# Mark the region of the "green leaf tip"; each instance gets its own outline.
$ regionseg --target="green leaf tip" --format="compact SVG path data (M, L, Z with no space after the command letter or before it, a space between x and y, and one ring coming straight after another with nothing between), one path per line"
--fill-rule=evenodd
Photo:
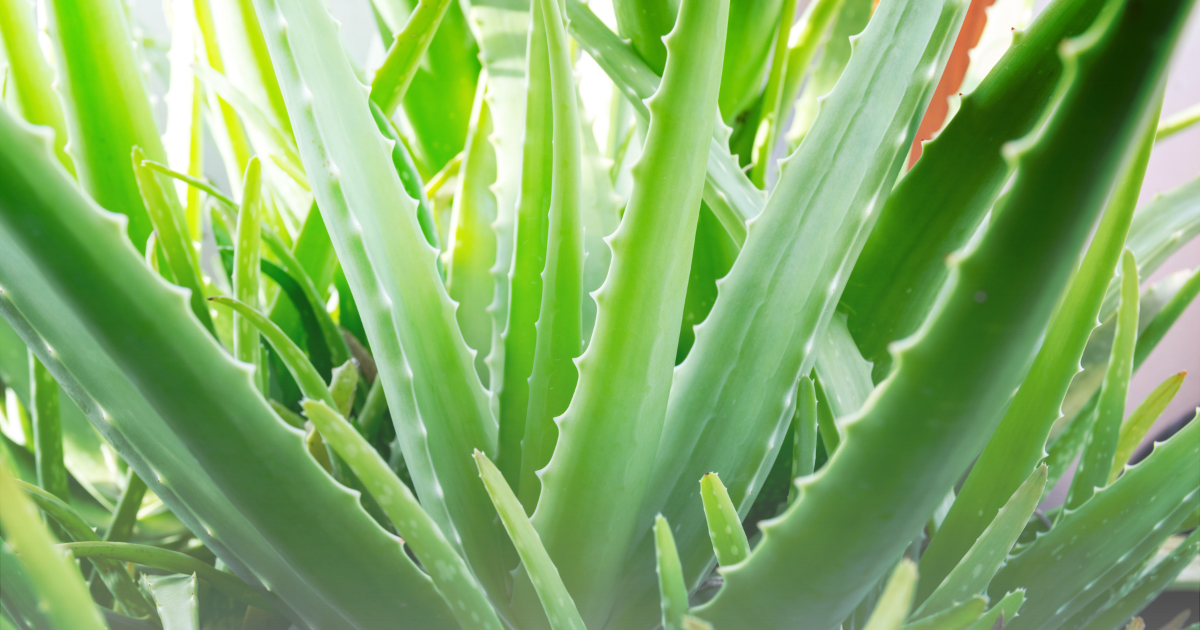
M737 511L730 498L727 490L716 473L707 473L700 480L702 498L705 516L708 524L709 534L718 563L722 566L731 566L746 559L750 551L750 546Z
M900 630L911 609L918 578L918 571L916 563L906 558L901 560L893 571L881 596L866 624L865 630Z

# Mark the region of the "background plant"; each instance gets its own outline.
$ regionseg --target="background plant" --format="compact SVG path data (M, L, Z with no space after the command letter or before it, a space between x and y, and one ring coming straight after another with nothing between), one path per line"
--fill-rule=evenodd
M0 378L5 387L0 508L0 628L679 628L944 629L1121 627L1180 574L1200 551L1200 423L1189 422L1137 465L1125 465L1184 380L1172 376L1125 418L1129 379L1200 290L1200 273L1185 270L1143 289L1146 278L1200 230L1200 181L1135 207L1154 142L1196 121L1195 113L1159 121L1167 65L1192 0L1055 0L1024 30L980 43L1002 52L941 75L980 15L966 0L813 0L801 13L793 0L618 0L613 7L621 38L577 0L372 2L387 53L376 68L352 63L328 8L317 0L171 0L169 50L134 34L123 4L109 0L0 0L5 66L0 136ZM613 84L601 144L574 72L586 54ZM956 91L967 92L906 172L929 103ZM1077 460L1065 507L1042 511L1037 506ZM214 140L229 189L204 178L205 134ZM165 120L155 121L150 84L166 79Z

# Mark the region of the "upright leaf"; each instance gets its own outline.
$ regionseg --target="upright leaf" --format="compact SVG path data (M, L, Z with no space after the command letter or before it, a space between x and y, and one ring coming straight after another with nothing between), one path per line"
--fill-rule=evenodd
M475 368L486 387L489 375L484 361L490 349L492 317L486 310L493 298L494 286L491 269L496 259L496 236L491 227L497 211L495 198L488 188L495 180L497 164L494 151L487 139L494 129L489 108L485 97L486 75L482 75L478 85L452 209L447 258L449 262L446 280L446 288L450 298L457 302L456 319L467 346L473 350Z
M668 522L660 515L655 518L654 533L656 548L656 561L662 612L662 629L667 630L684 630L683 621L688 609L687 590L681 565Z
M68 140L66 126L61 103L51 84L53 71L44 57L38 44L34 5L25 0L3 0L0 4L0 41L7 58L6 88L8 92L16 94L22 116L32 124L50 127L54 132L54 145L56 156L67 171L75 175L74 164L64 149Z
M1200 503L1200 487L1195 480L1194 465L1200 450L1200 423L1192 422L1168 441L1159 445L1148 458L1128 471L1112 485L1099 491L1077 510L1067 512L1055 526L1010 561L996 576L988 590L994 594L1018 588L1027 589L1027 599L1020 616L1007 627L1011 630L1059 626L1153 553Z
M724 0L684 0L676 26L666 40L670 53L661 86L649 102L650 128L634 175L634 186L620 226L610 240L613 256L608 279L595 295L598 311L593 337L578 364L579 384L565 414L558 420L559 438L554 455L542 476L543 488L533 520L551 556L555 561L586 622L596 624L608 617L614 599L622 560L640 519L626 506L639 504L646 490L671 386L677 337L662 332L679 330L710 137L696 132L714 122L728 3ZM521 602L522 581L517 583L516 602Z
M1045 444L1053 423L1061 414L1061 406L1071 380L1079 370L1080 360L1091 332L1097 326L1103 295L1116 268L1129 228L1151 148L1151 134L1161 101L1157 100L1139 123L1139 138L1134 153L1127 158L1119 175L1118 184L1059 309L1047 329L1045 339L1018 391L961 490L955 503L921 560L924 574L939 581L960 559L999 508L1045 455Z
M482 452L475 451L474 455L480 474L508 534L512 540L536 591L552 630L581 630L585 627L577 609L560 576L558 570L542 545L539 537L520 504L500 472Z
M546 253L534 359L529 385L529 402L522 451L522 473L519 486L523 504L530 513L537 504L541 483L536 474L550 461L558 436L555 420L567 410L580 378L574 361L582 352L583 264L584 260L582 212L583 198L581 129L568 41L558 0L539 0L546 33L550 74L553 127L550 205L546 225Z
M1112 483L1125 468L1131 456L1155 422L1170 403L1182 385L1187 372L1181 372L1170 377L1153 390L1120 426L1117 447L1109 477L1108 484Z
M262 185L260 164L257 158L251 158L243 180L241 209L238 215L234 251L233 288L234 298L256 311L259 307L261 244ZM253 366L259 383L266 383L262 373L266 368L262 361L258 329L244 316L235 312L234 323L233 354L238 360Z
M1136 264L1132 254L1126 250L1121 262L1122 297L1118 315L1116 334L1112 354L1101 390L1093 421L1065 503L1066 509L1076 509L1091 497L1097 489L1107 485L1117 449L1128 389L1133 367L1133 357L1137 334L1139 296Z
M409 16L402 29L398 30L383 62L377 70L371 84L371 98L386 115L390 116L400 104L419 68L422 59L426 53L450 4L449 0L436 0L431 2L419 2Z
M379 454L342 415L322 401L306 400L303 405L306 414L323 436L349 465L383 509L426 569L430 578L463 628L500 630L502 626L486 595L467 565L436 524L422 508L407 486L394 474Z
M166 163L166 156L153 115L148 95L136 56L124 6L110 0L54 0L46 3L49 28L54 44L58 89L64 101L69 140L67 153L71 155L80 184L102 208L128 216L128 237L141 251L153 227L144 205L129 157L134 147L141 147L149 159Z
M696 343L675 374L662 436L641 518L644 523L659 510L680 530L675 532L689 585L696 586L712 562L695 495L695 479L710 471L720 472L741 515L747 515L779 452L792 416L796 382L814 365L817 346L831 318L848 272L901 165L904 151L898 141L913 132L912 117L924 108L966 8L955 1L917 4L901 2L882 5L876 19L881 25L858 40L856 57L805 144L782 164L780 178L763 212L750 222L747 240L730 273L722 280L715 305L705 322L696 329ZM644 540L629 562L631 593L642 588L634 575L646 572L649 548ZM763 280L787 276L787 282Z
M865 630L900 630L911 609L918 576L916 563L903 558L894 570L873 613L866 623Z
M841 307L849 314L848 324L865 357L876 363L877 381L885 375L890 364L888 343L910 336L924 320L948 273L944 257L965 245L1000 193L1012 170L1000 151L1003 145L1035 129L1044 111L1052 104L1054 89L1063 71L1056 54L1061 40L1083 32L1103 6L1103 0L1059 0L1050 4L1027 30L1016 36L1010 49L983 82L963 100L959 110L935 139L925 145L921 159L890 194L847 284ZM997 508L1032 469L1032 465L1022 470L998 500ZM930 576L930 565L922 566L922 575Z
M495 602L504 591L504 576L493 509L470 458L471 447L496 452L496 428L487 395L475 371L471 354L456 324L454 309L436 265L436 254L420 228L415 201L407 195L391 161L391 147L379 132L366 94L342 48L332 16L322 4L293 0L255 0L314 194L356 302L380 372L401 449L423 505L451 541L460 541L467 561Z
M950 608L957 602L962 602L985 592L989 583L1006 558L1041 499L1046 482L1047 472L1045 465L1039 466L1010 499L956 567L935 587L922 580L921 588L930 591L927 596L918 590L918 601L923 600L915 614L918 618L931 615Z
M508 276L507 314L503 339L503 380L496 384L500 445L497 465L511 486L518 492L522 471L522 445L529 406L529 378L532 373L537 335L536 323L540 310L546 242L547 216L552 178L553 118L549 60L541 2L531 2L525 74L527 82L519 190L516 199L513 256Z
M716 624L754 623L759 627L785 627L799 619L816 626L831 626L845 617L889 562L910 543L936 505L971 462L1019 380L1108 192L1108 186L1134 136L1192 0L1167 3L1133 1L1130 10L1118 0L1085 36L1063 48L1069 76L1059 108L1038 134L1009 152L1018 162L1016 178L986 235L977 246L952 261L951 284L925 328L898 349L897 367L847 426L846 440L822 473L803 486L800 497L781 518L763 525L764 538L748 561L726 572L723 590L697 613ZM886 21L883 4L860 44ZM1102 137L1090 131L1098 123L1113 132ZM833 550L821 541L846 541Z
M734 565L746 559L750 551L750 545L735 507L730 499L727 491L716 473L708 473L701 478L701 496L710 539L719 565L725 567Z

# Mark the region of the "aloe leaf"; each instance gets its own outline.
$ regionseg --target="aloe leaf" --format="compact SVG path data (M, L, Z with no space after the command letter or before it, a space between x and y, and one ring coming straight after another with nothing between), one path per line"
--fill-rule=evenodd
M449 245L447 255L449 267L446 279L446 289L451 299L457 303L456 319L467 346L473 350L475 369L486 387L490 376L484 361L490 349L492 317L486 310L493 298L494 286L491 269L496 259L496 236L491 227L497 213L496 200L487 187L496 179L496 160L493 148L487 139L493 128L489 109L484 96L487 83L483 73L478 85L461 168L452 208Z
M458 3L450 2L403 98L405 115L415 131L428 171L435 172L444 167L465 145L474 94L481 65L477 57L479 51L468 27L462 9ZM402 33L409 16L417 9L411 0L372 0L387 30L384 35L385 42L391 39L391 33Z
M467 565L436 524L422 508L407 486L396 477L383 459L343 416L322 401L306 400L303 405L306 414L323 436L345 460L388 515L392 522L427 570L434 584L462 627L499 630L502 626L486 595Z
M847 328L845 317L836 313L830 320L819 343L814 368L819 379L821 389L833 414L839 418L847 416L859 410L875 387L871 377L871 364L863 358Z
M1107 485L1118 444L1129 384L1133 368L1133 357L1137 334L1138 308L1138 285L1136 263L1131 253L1127 249L1121 261L1122 296L1112 354L1099 396L1094 419L1085 442L1084 451L1075 472L1065 504L1066 509L1076 509L1093 495L1096 489Z
M818 436L818 411L815 390L811 380L806 376L800 379L797 394L797 407L793 421L794 441L792 476L793 482L789 490L789 504L796 499L798 488L793 481L812 474L815 470L816 449Z
M520 557L525 570L531 577L533 585L553 630L582 630L585 626L572 598L562 580L558 570L543 546L536 530L526 515L524 510L497 467L481 452L475 451L474 458L477 463L480 475L495 506L502 522Z
M533 2L530 14L525 75L527 83L519 192L516 201L513 257L508 279L509 283L506 324L503 336L503 380L496 385L500 442L497 465L516 492L520 492L525 427L529 408L529 379L533 370L537 334L536 323L542 299L542 274L545 263L547 217L552 183L553 153L553 114L551 96L550 62L540 2Z
M986 609L988 601L986 597L977 595L957 604L952 603L940 611L915 621L906 624L902 627L907 630L965 630L981 617Z
M414 201L406 194L390 159L391 148L380 134L370 112L368 98L340 44L333 19L324 6L295 0L255 0L316 199L360 312L382 378L402 451L423 505L451 540L461 540L466 559L494 599L505 588L492 507L470 461L470 447L496 451L496 424L490 412L488 397L474 369L471 354L458 330L453 307L437 269L436 254L421 231ZM335 134L320 131L331 124L343 131ZM454 422L427 420L453 418Z
M205 302L197 256L186 235L186 226L182 224L182 211L172 189L162 187L162 181L155 172L142 165L145 155L139 147L134 147L132 152L133 170L155 230L155 234L177 283L191 293L189 298L193 313L205 327L215 334L215 330Z
M1156 134L1155 142L1163 140L1190 127L1200 121L1200 104L1196 104L1175 114L1160 122Z
M39 520L36 508L17 488L6 465L0 462L0 492L6 499L0 503L0 521L6 529L5 546L11 546L20 555L23 568L38 596L37 608L53 622L56 628L67 628L83 630L105 630L105 625L97 607L93 605L86 586L72 562L54 549L52 537Z
M1115 321L1115 316L1092 332L1081 363L1084 369L1074 378L1062 408L1069 419L1058 434L1052 434L1047 461L1050 467L1049 487L1053 487L1078 454L1088 431L1099 396L1099 391L1111 352ZM1139 327L1143 327L1134 352L1135 373L1200 290L1200 283L1195 272L1190 273L1185 270L1171 275L1156 283L1142 294L1139 307Z
M529 512L537 505L541 484L536 474L550 461L558 436L555 420L567 410L580 377L574 361L582 353L583 266L584 262L582 209L583 203L582 146L580 121L568 41L558 0L539 0L546 36L551 85L551 104L553 123L550 203L546 223L546 248L534 359L529 384L528 412L522 444L522 473L518 488L523 504Z
M125 488L115 509L105 531L104 540L116 542L128 542L132 537L133 530L138 520L138 513L141 507L147 488L146 484L132 469L127 473Z
M424 183L410 153L393 125L373 103L371 110L379 130L385 138L394 142L392 150L392 162L407 194L417 202L417 216L423 233L431 246L440 249L440 243L431 203L424 190ZM329 252L333 253L331 244ZM326 232L325 241L329 238ZM319 217L320 213L314 213Z
M1110 321L1093 332L1082 362L1084 369L1075 379L1063 405L1065 410L1073 406L1078 409L1058 435L1053 435L1045 461L1049 467L1048 488L1053 488L1075 460L1090 431L1099 397L1099 390L1111 351L1112 334L1116 321ZM1190 284L1180 278L1189 272L1184 271L1168 277L1155 284L1142 295L1139 310L1141 314L1153 318L1139 336L1134 355L1134 372L1155 347L1163 334L1175 321L1200 289L1200 283L1192 273ZM1077 390L1090 392L1091 396L1081 405L1073 404L1072 396L1081 397ZM1103 363L1093 366L1090 359L1102 352L1104 356ZM1092 372L1102 372L1092 384ZM1147 330L1159 334L1146 335ZM1139 316L1139 326L1145 321Z
M684 630L683 621L688 609L688 594L681 565L668 522L659 514L655 519L654 533L656 552L656 562L662 613L662 629L667 630Z
M669 34L676 22L676 16L679 11L679 3L668 0L614 0L613 9L621 36L630 41L633 48L654 72L659 75L663 73L668 57L668 50L663 39Z
M47 17L55 51L58 90L63 98L69 139L66 151L72 158L79 182L101 207L129 216L128 237L140 251L153 227L144 205L128 156L135 146L142 148L150 159L166 163L166 157L136 58L123 6L110 0L55 0L47 4Z
M1144 572L1136 575L1118 591L1109 593L1109 597L1098 597L1092 602L1099 605L1096 610L1083 609L1060 627L1064 630L1076 630L1080 628L1109 629L1116 627L1140 611L1156 599L1200 552L1200 530L1195 530L1166 557Z
M1092 22L1102 6L1102 0L1060 0L1051 4L1026 31L1022 32L988 77L971 93L963 98L958 112L932 142L925 143L921 159L891 193L853 271L842 299L842 307L849 315L849 326L865 357L875 362L881 379L889 362L888 343L911 335L926 317L947 275L944 258L965 244L999 195L1012 170L1004 159L1000 147L1036 128L1040 116L1052 102L1053 91L1063 71L1055 53L1062 39L1079 34ZM998 508L1033 467L1023 467L995 500ZM933 566L923 562L923 575L930 575Z
M1017 615L1025 600L1025 592L1019 589L1008 593L969 627L968 630L990 630L1003 629Z
M1152 318L1139 335L1134 354L1134 366L1140 366L1165 335L1200 292L1200 267L1192 272L1186 281L1170 299Z
M493 415L500 417L500 384L504 377L506 351L504 337L509 311L509 272L514 259L516 207L522 184L526 98L526 42L531 35L530 9L533 4L524 0L506 0L501 2L472 2L467 12L468 23L480 48L480 59L487 74L487 89L484 95L492 122L492 132L488 138L494 152L495 180L488 187L495 199L496 215L491 227L496 239L496 255L491 271L493 282L493 298L487 309L492 319L490 351L485 361L488 369ZM514 434L518 442L523 435L523 428ZM507 456L500 454L501 462Z
M349 360L333 370L329 388L330 394L337 405L335 409L345 418L349 418L359 380L359 373L353 361Z
M559 438L554 455L542 475L543 489L533 521L587 621L598 623L609 615L626 546L632 541L639 515L620 506L639 505L649 477L670 391L677 338L660 333L680 326L710 135L694 133L697 128L707 129L716 116L716 101L728 3L684 0L676 27L666 39L671 56L660 88L649 102L650 126L640 160L634 170L633 190L619 227L609 241L613 254L608 280L595 296L598 307L595 329L587 350L578 361L579 384L567 410L558 420ZM621 491L614 491L605 480L611 477L623 479ZM610 543L602 548L584 543L602 536Z
M783 89L790 59L788 46L793 25L795 21L796 0L783 0L780 12L780 19L775 31L775 40L770 70L760 106L763 114L758 123L753 152L753 164L750 174L752 183L761 188L765 188L767 181L767 173L773 156L784 107ZM814 2L807 7L804 15L805 26L814 14L833 15L824 6L835 4L836 0L826 0L822 2Z
M754 618L760 627L785 627L794 618L821 627L844 618L886 564L909 544L936 505L971 462L1021 376L1071 272L1077 254L1105 200L1112 179L1159 82L1165 60L1190 1L1126 11L1116 2L1087 35L1064 48L1068 71L1060 106L1039 134L1009 151L1018 162L1017 174L986 235L974 248L952 261L952 283L922 331L897 350L897 367L847 426L847 439L822 472L801 488L801 496L778 520L762 526L765 537L748 561L726 572L724 588L698 615L718 624ZM870 40L874 29L890 29L883 4L858 46ZM1132 54L1127 47L1150 41L1162 43L1153 54ZM1114 134L1101 139L1087 130L1100 119ZM846 541L834 551L815 541L836 539ZM922 423L911 422L911 409L921 408ZM810 143L821 128L820 120L804 142ZM1127 87L1116 94L1112 89L1114 79ZM920 401L939 400L935 409ZM1052 166L1072 165L1066 172Z
M1152 553L1186 516L1200 504L1200 490L1191 471L1200 448L1200 423L1191 422L1165 443L1159 444L1148 458L1122 475L1114 484L1099 491L1076 511L1068 510L1054 527L1013 558L997 574L989 588L993 594L1019 587L1027 589L1027 601L1020 616L1009 626L1010 630L1030 628L1057 627L1137 565L1145 555L1139 549Z
M7 183L0 196L0 311L114 448L203 542L249 582L257 581L247 564L283 598L293 621L321 627L390 627L403 618L434 628L446 627L450 614L408 567L405 555L303 451L299 433L280 422L253 387L249 377L189 315L185 298L158 279L126 242L121 221L103 212L77 189L51 159L45 139L0 112L0 172ZM139 331L135 342L129 341L130 326Z
M64 462L63 433L57 382L32 352L29 356L30 382L30 398L32 402L29 408L33 434L37 471L38 485L52 495L67 501L69 496L67 471Z
M571 32L577 41L601 67L625 95L641 119L646 120L649 116L645 101L653 95L658 85L658 75L626 44L606 27L586 6L577 0L567 0L567 9ZM745 221L762 212L765 196L743 173L736 158L730 154L728 147L728 129L719 124L710 145L704 199L739 247L745 240Z
M197 575L191 575L149 575L145 577L147 586L154 598L159 618L163 625L163 630L200 630Z
M874 5L871 0L845 0L823 43L821 55L818 59L803 92L795 105L792 123L786 136L789 144L789 152L796 148L816 118L819 99L830 93L844 70L851 55L851 38L862 32L873 13ZM800 94L800 85L790 80L784 90L785 94Z
M708 318L696 330L696 344L676 372L662 437L643 514L658 509L680 529L675 534L690 584L697 584L711 562L695 502L694 480L708 470L720 472L741 515L747 514L775 460L792 417L795 384L815 363L817 343L831 319L844 280L879 205L899 170L904 153L898 138L912 134L911 118L925 107L966 7L948 2L918 6L896 3L876 16L884 26L859 41L858 56L805 145L783 163L779 180L763 212L749 223L749 236L730 273L720 282L718 298ZM790 281L777 286L761 279L787 272ZM645 562L644 555L630 562Z
M69 539L79 542L100 542L100 538L75 511L61 499L43 490L20 481L15 481L16 486L26 492L29 498L57 524ZM129 575L119 563L99 558L94 564L101 578L127 614L141 618L149 617L153 611L153 607L138 589Z
M917 585L918 575L916 563L903 558L893 571L874 611L866 623L865 630L899 630L912 607L913 595Z
M924 600L914 615L922 617L948 609L956 603L985 592L990 581L1002 564L1040 501L1046 484L1047 470L1043 464L1023 483L987 527L956 567L935 587L923 581L917 596L919 601ZM929 590L927 595L920 590Z
M728 22L726 52L722 70L721 91L719 97L719 108L725 122L731 125L740 113L748 107L761 88L768 66L772 42L771 35L776 29L779 22L782 0L733 0Z
M256 156L249 161L243 181L241 210L238 215L234 248L233 289L235 299L253 309L258 309L260 285L262 189L260 164ZM262 362L258 331L255 325L242 314L234 312L234 322L233 353L235 358L254 367L256 377L262 390L264 366Z
M750 546L739 516L724 486L716 473L707 473L700 479L701 495L710 538L719 566L731 566L742 561L749 555ZM674 544L672 537L672 549Z
M301 349L284 334L280 328L263 315L245 303L235 299L217 295L208 301L228 307L247 322L256 337L260 334L269 342L286 366L300 388L305 397L323 402L336 409L337 404L331 394L328 386Z
M1054 423L1060 416L1062 403L1077 372L1089 337L1097 324L1103 296L1120 258L1152 147L1152 133L1162 97L1158 96L1145 120L1141 121L1136 148L1123 164L1116 188L1077 272L1046 332L1046 337L1018 391L965 483L938 533L931 542L921 562L925 575L939 581L958 561L1004 502L1045 455L1045 444ZM1136 272L1133 304L1136 310ZM1132 330L1136 336L1136 313Z
M765 177L785 119L785 115L795 101L796 93L785 90L790 85L798 89L830 23L838 15L844 0L823 0L809 4L801 20L798 33L794 34L794 4L789 8L788 4L793 0L784 0L781 23L768 82L763 94L763 104L766 114L760 122L756 138L755 163L751 174L752 180L761 187L765 184Z
M37 41L38 34L34 6L25 0L3 0L0 4L0 40L8 60L7 89L16 93L21 115L32 124L50 127L54 132L54 145L56 156L67 171L75 175L74 164L64 149L68 139L61 103L51 84L53 72L43 55Z
M187 554L154 546L100 541L85 541L57 545L58 549L70 553L77 558L102 559L139 564L174 573L193 574L207 582L219 591L232 598L262 608L271 609L272 603L237 577L219 570Z
M371 98L387 116L391 115L402 100L418 69L421 60L428 50L447 8L452 3L448 0L431 0L418 2L401 29L397 32L384 60L376 72L371 84Z

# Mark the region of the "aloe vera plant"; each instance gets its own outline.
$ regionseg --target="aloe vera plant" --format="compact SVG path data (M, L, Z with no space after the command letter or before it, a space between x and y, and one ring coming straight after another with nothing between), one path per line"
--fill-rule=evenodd
M971 3L948 0L614 0L611 13L575 0L373 0L386 55L366 68L344 50L338 23L322 0L207 0L172 2L167 119L156 120L144 49L120 0L0 0L3 82L0 110L0 539L0 628L68 630L95 628L670 630L1121 628L1197 557L1200 423L1190 422L1136 465L1129 460L1187 377L1177 373L1124 416L1132 376L1198 293L1200 272L1184 270L1140 291L1167 257L1200 232L1200 188L1194 180L1138 208L1136 202L1156 141L1182 132L1196 116L1159 121L1168 64L1194 0L1055 0L989 59L972 60L972 88L908 173L904 165ZM1064 506L1039 505L1075 459L1080 462ZM203 138L212 137L229 191L204 176ZM578 74L585 54L605 73Z

